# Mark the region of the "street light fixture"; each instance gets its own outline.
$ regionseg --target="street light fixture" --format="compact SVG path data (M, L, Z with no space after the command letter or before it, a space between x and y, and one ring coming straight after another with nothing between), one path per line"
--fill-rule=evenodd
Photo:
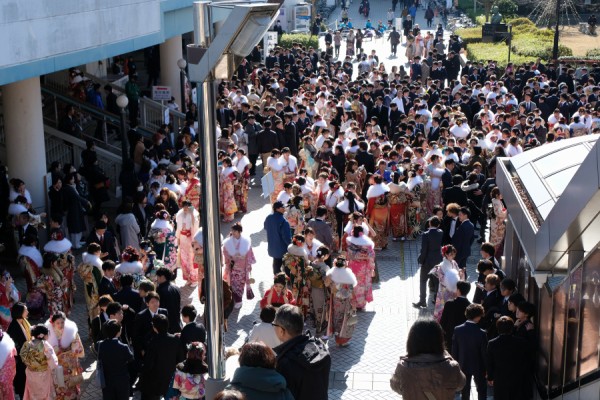
M180 87L181 105L181 109L183 113L186 113L186 106L185 83L185 69L187 65L187 63L185 59L182 58L177 61L177 64L180 70Z
M199 150L201 163L200 172L203 185L201 201L203 208L201 215L202 222L206 297L207 344L207 358L209 370L209 378L206 383L205 398L212 398L223 388L225 375L223 333L223 308L221 255L218 184L215 127L215 79L230 79L241 60L250 53L259 42L274 20L283 0L275 0L279 2L270 3L215 2L203 1L194 2L194 45L189 45L187 50L188 74L190 81L197 82L198 120L200 144ZM220 13L224 11L230 14L216 24L212 17L213 8Z
M127 142L127 138L126 113L126 109L129 103L129 101L126 95L123 94L118 97L116 101L117 105L121 110L120 114L121 146L123 165L128 157Z

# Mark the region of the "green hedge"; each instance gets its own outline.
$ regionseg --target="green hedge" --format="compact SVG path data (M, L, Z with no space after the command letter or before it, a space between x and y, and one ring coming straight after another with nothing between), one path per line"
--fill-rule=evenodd
M514 52L522 56L539 57L544 60L548 60L552 58L553 42L551 37L541 35L529 34L524 35L514 35L514 38L511 44ZM563 45L559 45L559 56L572 56L573 54L571 49Z
M491 43L473 43L468 45L468 59L474 61L480 61L484 62L491 59L497 61L499 66L503 67L507 65L508 61L508 46L504 43L493 44ZM513 52L511 55L511 62L519 65L526 62L535 61L535 57L519 55Z
M594 49L587 50L586 57L595 58L600 58L600 48L596 48Z
M292 48L293 43L298 43L302 46L307 48L311 47L318 50L318 36L314 35L312 36L309 34L283 34L278 42L278 46L285 48Z
M458 35L462 38L465 43L469 44L479 42L481 42L482 38L482 26L477 26L479 27L457 29L454 33Z

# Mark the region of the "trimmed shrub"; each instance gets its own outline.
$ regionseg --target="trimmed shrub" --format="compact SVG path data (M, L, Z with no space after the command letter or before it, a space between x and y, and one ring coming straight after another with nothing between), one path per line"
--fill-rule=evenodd
M463 40L463 42L468 44L472 43L481 42L482 38L482 30L481 26L477 26L479 27L457 29L454 33L460 36Z
M292 48L293 43L298 43L302 46L307 48L311 47L318 50L318 36L307 34L283 34L277 45L286 48Z
M508 46L504 43L493 44L489 43L483 43L475 43L469 44L467 58L472 61L480 61L484 62L491 59L496 61L500 67L505 67L508 62ZM520 64L536 60L536 57L524 56L513 53L511 55L511 63Z
M591 49L587 51L586 56L587 57L595 57L600 58L600 48L594 48L596 49Z

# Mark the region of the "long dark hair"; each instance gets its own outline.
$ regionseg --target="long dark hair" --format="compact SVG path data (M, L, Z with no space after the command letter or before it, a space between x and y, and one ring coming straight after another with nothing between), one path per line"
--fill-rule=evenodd
M416 321L410 329L407 340L407 353L408 357L413 357L422 354L433 354L440 355L444 353L444 337L442 328L438 322L430 318L423 318Z

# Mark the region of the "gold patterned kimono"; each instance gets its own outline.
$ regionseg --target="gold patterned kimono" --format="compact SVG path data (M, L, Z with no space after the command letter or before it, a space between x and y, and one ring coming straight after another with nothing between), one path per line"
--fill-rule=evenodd
M20 352L21 359L26 366L26 383L24 396L24 400L55 400L55 393L52 370L58 366L58 360L51 346L44 340L35 339L31 341L25 342Z

